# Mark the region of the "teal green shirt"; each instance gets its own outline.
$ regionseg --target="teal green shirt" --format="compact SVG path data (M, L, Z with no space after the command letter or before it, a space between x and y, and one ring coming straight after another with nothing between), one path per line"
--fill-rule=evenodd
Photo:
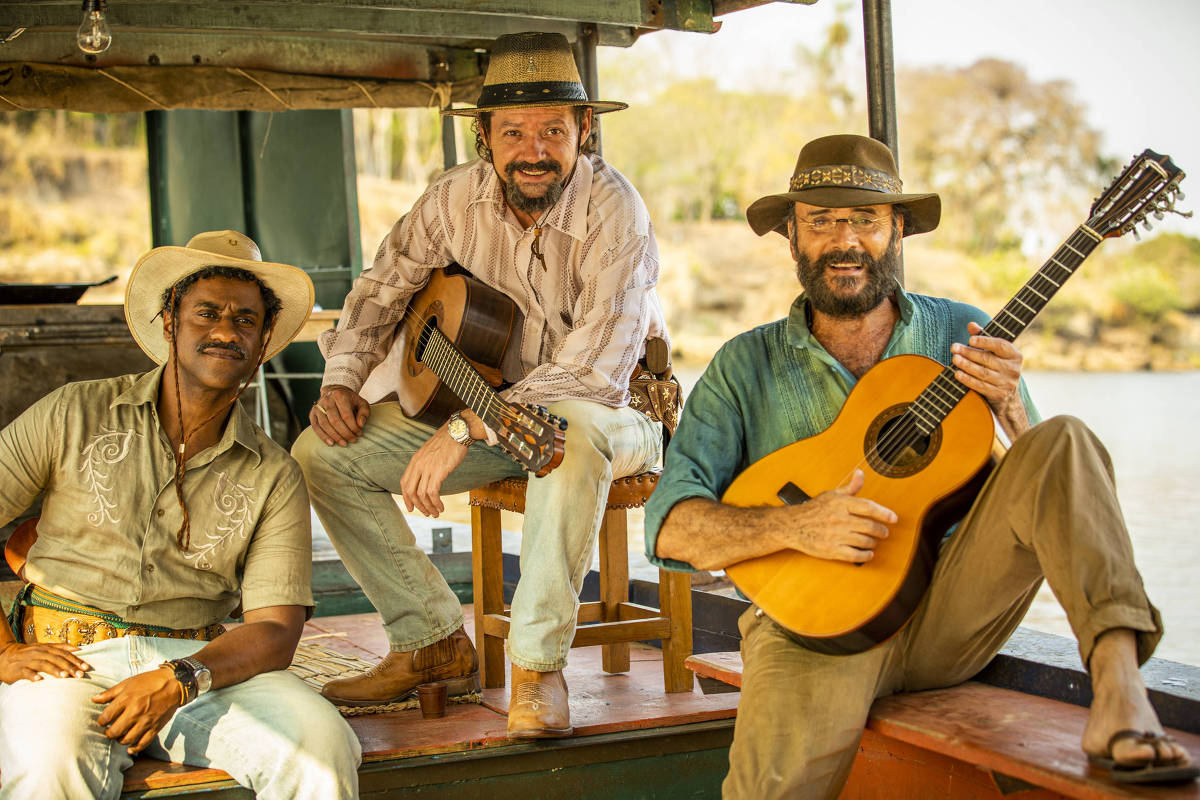
M666 455L663 474L645 509L645 541L648 559L662 568L692 570L686 562L660 559L654 554L659 530L670 509L679 501L696 496L719 501L734 478L752 463L783 446L819 433L831 425L857 381L811 334L807 323L808 301L803 294L793 303L789 316L739 335L721 348L687 398L679 424ZM901 313L882 357L916 353L949 365L953 342L966 343L969 320L985 326L990 317L974 306L943 299L898 291L896 297ZM1022 380L1020 391L1032 425L1040 420Z

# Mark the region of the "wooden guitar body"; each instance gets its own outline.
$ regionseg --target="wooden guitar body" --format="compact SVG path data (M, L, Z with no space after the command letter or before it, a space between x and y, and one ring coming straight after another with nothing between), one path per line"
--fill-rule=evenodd
M464 404L438 375L420 360L419 332L428 324L436 326L494 388L501 383L501 365L514 333L521 325L522 317L514 302L501 292L472 279L468 274L434 270L427 285L410 300L410 311L396 333L404 352L404 377L397 389L398 400L405 415L435 427L440 426L452 412L462 409Z
M833 424L822 433L784 447L755 462L731 484L721 501L738 507L773 506L800 502L843 484L855 468L864 470L865 484L859 494L893 510L900 518L876 549L874 559L862 565L812 557L790 549L727 567L732 582L770 617L820 653L843 654L861 652L889 638L909 619L927 588L942 536L967 510L989 472L994 433L993 418L985 401L976 392L967 393L929 438L888 462L875 451L879 440L889 435L889 421L896 420L945 367L923 356L907 355L884 359L860 379Z

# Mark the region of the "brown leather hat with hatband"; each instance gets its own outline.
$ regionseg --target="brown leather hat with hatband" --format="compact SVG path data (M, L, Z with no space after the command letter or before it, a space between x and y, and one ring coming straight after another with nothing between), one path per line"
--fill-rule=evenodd
M787 193L766 196L749 205L746 214L750 226L760 236L773 230L787 236L787 223L797 201L828 208L845 208L886 204L905 204L912 216L912 224L904 230L904 236L931 231L937 227L941 209L940 198L936 193L904 194L894 159L886 145L872 138L847 134L838 134L815 139L802 147Z
M561 33L526 32L500 36L494 42L480 95L475 107L443 110L442 115L476 116L480 113L505 109L565 106L589 106L598 114L628 108L627 103L590 100L582 84L569 42Z

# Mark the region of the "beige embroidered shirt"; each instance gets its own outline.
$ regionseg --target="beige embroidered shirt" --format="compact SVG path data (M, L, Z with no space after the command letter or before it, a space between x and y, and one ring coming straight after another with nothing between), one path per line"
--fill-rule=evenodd
M183 484L191 525L191 543L186 553L175 542L183 518L174 489L174 455L155 411L162 367L147 373L66 385L44 397L0 432L0 525L12 519L44 491L43 511L25 569L26 579L52 592L121 616L128 621L178 628L200 627L222 620L240 603L246 611L276 605L311 605L311 521L305 485L297 463L258 428L240 408L234 410L219 442L191 458Z
M514 384L502 393L506 400L544 405L560 399L585 398L616 408L629 403L628 381L649 335L668 339L656 289L659 273L657 246L645 204L629 182L597 156L581 157L562 195L544 220L539 244L546 266L533 255L534 229L524 229L503 201L503 188L491 164L479 160L451 169L435 180L383 241L372 267L358 278L345 302L338 328L323 334L320 347L327 360L323 383L349 386L373 403L394 391L402 363L400 352L392 352L394 333L412 295L428 281L431 271L457 261L478 279L510 296L525 317L518 346L504 362L504 378Z

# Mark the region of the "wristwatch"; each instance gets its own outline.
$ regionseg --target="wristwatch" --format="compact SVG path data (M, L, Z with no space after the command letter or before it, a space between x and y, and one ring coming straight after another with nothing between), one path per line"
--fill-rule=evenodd
M447 431L451 438L456 442L467 447L471 446L475 440L470 434L470 430L466 421L462 418L461 413L456 411L448 417Z
M175 678L181 686L181 705L186 705L201 695L211 690L212 678L210 670L198 660L192 657L170 660L159 666L171 669Z
M210 691L212 687L212 677L210 669L197 659L193 657L187 657L180 660L192 667L194 679L196 683L197 691L197 696L203 695Z

